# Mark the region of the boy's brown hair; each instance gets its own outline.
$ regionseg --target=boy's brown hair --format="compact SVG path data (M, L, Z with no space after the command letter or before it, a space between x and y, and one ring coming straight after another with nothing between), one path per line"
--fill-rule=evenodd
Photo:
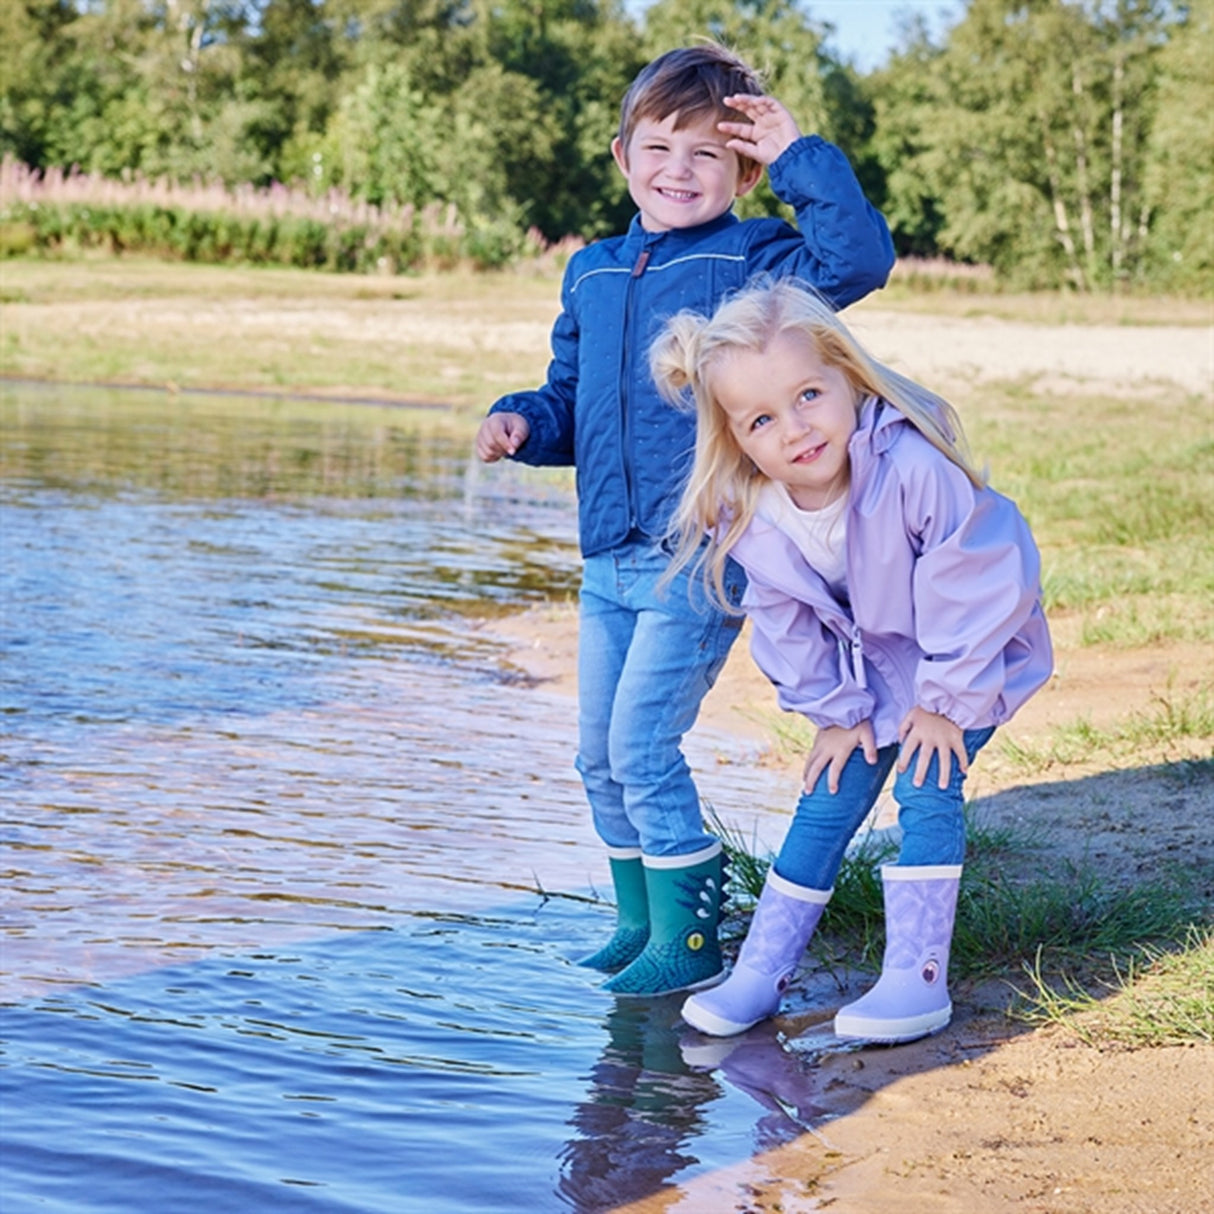
M640 70L622 100L619 133L620 144L626 149L638 122L644 119L660 122L677 114L675 130L700 121L745 120L744 116L724 104L724 98L736 94L760 95L765 91L759 74L731 51L719 44L707 41L703 44L667 51ZM755 161L739 154L738 158L743 171Z

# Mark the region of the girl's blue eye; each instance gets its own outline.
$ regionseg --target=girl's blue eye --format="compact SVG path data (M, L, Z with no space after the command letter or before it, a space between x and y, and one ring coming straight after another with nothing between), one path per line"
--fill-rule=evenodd
M801 399L803 400L812 402L814 400L820 395L820 391L816 388L804 388L801 393Z
M751 428L752 431L762 427L771 420L770 415L764 414L756 417L752 423Z

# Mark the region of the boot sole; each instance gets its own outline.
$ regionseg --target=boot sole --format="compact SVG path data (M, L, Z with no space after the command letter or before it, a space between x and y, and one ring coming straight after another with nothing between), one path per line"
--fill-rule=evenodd
M894 1020L885 1020L856 1016L836 1016L834 1024L835 1035L843 1041L864 1041L880 1044L895 1044L911 1041L940 1032L951 1022L952 1009L951 1003L947 1009Z
M682 1011L682 1019L691 1027L706 1035L716 1037L732 1037L744 1032L768 1017L771 1013L746 1022L736 1022L717 1015L703 1008L695 1007L690 1009L685 1005Z
M723 969L715 975L697 982L656 991L629 991L612 989L609 984L604 984L603 988L606 992L621 998L656 998L682 992L692 992L719 984L727 974Z

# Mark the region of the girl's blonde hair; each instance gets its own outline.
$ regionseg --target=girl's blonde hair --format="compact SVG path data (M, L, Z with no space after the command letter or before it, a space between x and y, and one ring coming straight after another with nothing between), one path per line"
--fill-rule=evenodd
M731 431L727 414L712 393L712 371L722 358L737 349L761 354L783 332L799 332L810 339L823 363L842 372L855 392L857 412L870 394L888 402L980 488L986 480L970 459L958 415L946 401L869 356L827 303L815 290L794 279L761 280L728 297L710 318L687 310L672 317L649 351L651 372L659 390L670 403L695 409L697 421L695 453L690 478L670 524L674 555L670 575L695 560L712 595L721 605L731 609L724 590L724 569L730 550L753 519L765 477L742 450Z

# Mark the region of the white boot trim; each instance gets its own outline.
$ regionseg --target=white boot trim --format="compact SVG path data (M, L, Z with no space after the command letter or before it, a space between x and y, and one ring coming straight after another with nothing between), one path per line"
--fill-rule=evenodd
M907 881L928 880L961 877L963 865L905 866L886 864L880 869L884 881Z
M832 897L833 889L825 891L798 885L782 877L772 868L767 871L766 884L770 885L774 890L790 898L804 902L819 905L826 905Z
M671 869L692 867L715 857L722 851L722 845L719 840L696 852L684 855L654 856L646 854L641 857L645 868L662 869Z
M642 857L642 851L640 847L618 847L608 846L606 850L609 858L619 860L634 860Z

